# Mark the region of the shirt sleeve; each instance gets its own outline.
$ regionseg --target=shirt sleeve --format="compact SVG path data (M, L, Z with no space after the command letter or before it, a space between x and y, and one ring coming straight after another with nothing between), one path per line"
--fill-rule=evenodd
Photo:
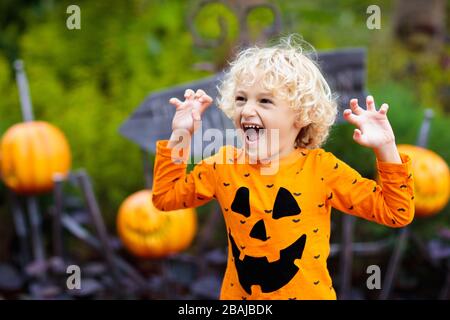
M215 177L211 169L211 166L207 159L200 161L188 175L186 172L187 164L182 159L182 157L172 159L172 149L167 147L168 140L157 141L154 173L154 177L152 199L154 206L160 210L167 211L200 206L206 203L212 199L215 193Z
M392 227L401 227L410 223L414 216L414 183L411 168L411 160L406 154L400 154L402 162L401 164L381 162L377 160L378 182L370 179L364 178L355 170L329 152L323 152L321 155L321 168L326 173L325 177L327 189L327 200L331 206L343 212L376 222L380 224Z

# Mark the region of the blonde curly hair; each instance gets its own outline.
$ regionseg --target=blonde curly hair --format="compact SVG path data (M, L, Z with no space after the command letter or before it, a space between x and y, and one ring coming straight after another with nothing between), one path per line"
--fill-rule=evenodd
M336 118L337 112L337 104L328 84L319 69L317 64L307 55L301 44L309 45L313 54L315 52L313 48L296 35L291 35L280 40L278 44L264 48L255 46L241 51L225 73L224 77L218 88L218 105L228 117L232 118L235 110L235 92L240 84L251 85L256 81L260 81L265 89L282 96L282 98L286 99L294 110L298 110L298 120L303 126L296 139L295 146L312 149L320 147L325 141ZM263 79L257 78L261 73Z

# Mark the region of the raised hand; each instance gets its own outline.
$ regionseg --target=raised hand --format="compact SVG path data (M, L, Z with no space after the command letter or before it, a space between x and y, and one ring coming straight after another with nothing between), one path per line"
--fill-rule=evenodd
M200 89L195 92L190 89L186 89L184 96L186 100L183 102L176 98L172 98L168 101L176 107L176 111L172 123L172 131L181 130L187 130L192 134L196 131L200 124L201 118L202 113L210 106L212 102L212 98Z
M354 131L353 138L356 142L364 146L372 148L377 148L395 141L395 137L393 131L386 115L389 108L387 104L382 104L379 110L376 110L374 100L372 96L368 96L366 99L366 110L359 106L357 99L351 99L350 104L350 109L345 109L343 115L345 120L357 127Z
M354 131L353 138L360 145L374 149L378 159L382 161L399 163L401 160L396 149L394 133L387 117L387 114L389 106L387 104L383 103L377 112L374 100L372 96L367 96L366 101L366 109L361 108L358 104L357 99L351 99L350 104L350 109L345 109L343 115L345 120L357 127Z

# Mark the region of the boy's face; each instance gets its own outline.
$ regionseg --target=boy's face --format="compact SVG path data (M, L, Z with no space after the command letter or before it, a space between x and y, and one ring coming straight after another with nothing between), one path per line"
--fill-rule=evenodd
M289 106L289 102L275 92L269 92L263 87L259 77L253 85L249 85L237 84L235 92L235 104L234 123L237 129L243 129L243 134L242 139L244 148L251 159L262 161L268 159L281 158L289 154L294 150L295 140L301 128L296 118L297 112Z

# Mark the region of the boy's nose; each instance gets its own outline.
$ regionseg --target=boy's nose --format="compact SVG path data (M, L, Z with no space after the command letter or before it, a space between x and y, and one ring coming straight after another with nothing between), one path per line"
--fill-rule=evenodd
M255 108L254 104L250 103L246 103L243 108L241 114L244 117L248 117L256 115Z

